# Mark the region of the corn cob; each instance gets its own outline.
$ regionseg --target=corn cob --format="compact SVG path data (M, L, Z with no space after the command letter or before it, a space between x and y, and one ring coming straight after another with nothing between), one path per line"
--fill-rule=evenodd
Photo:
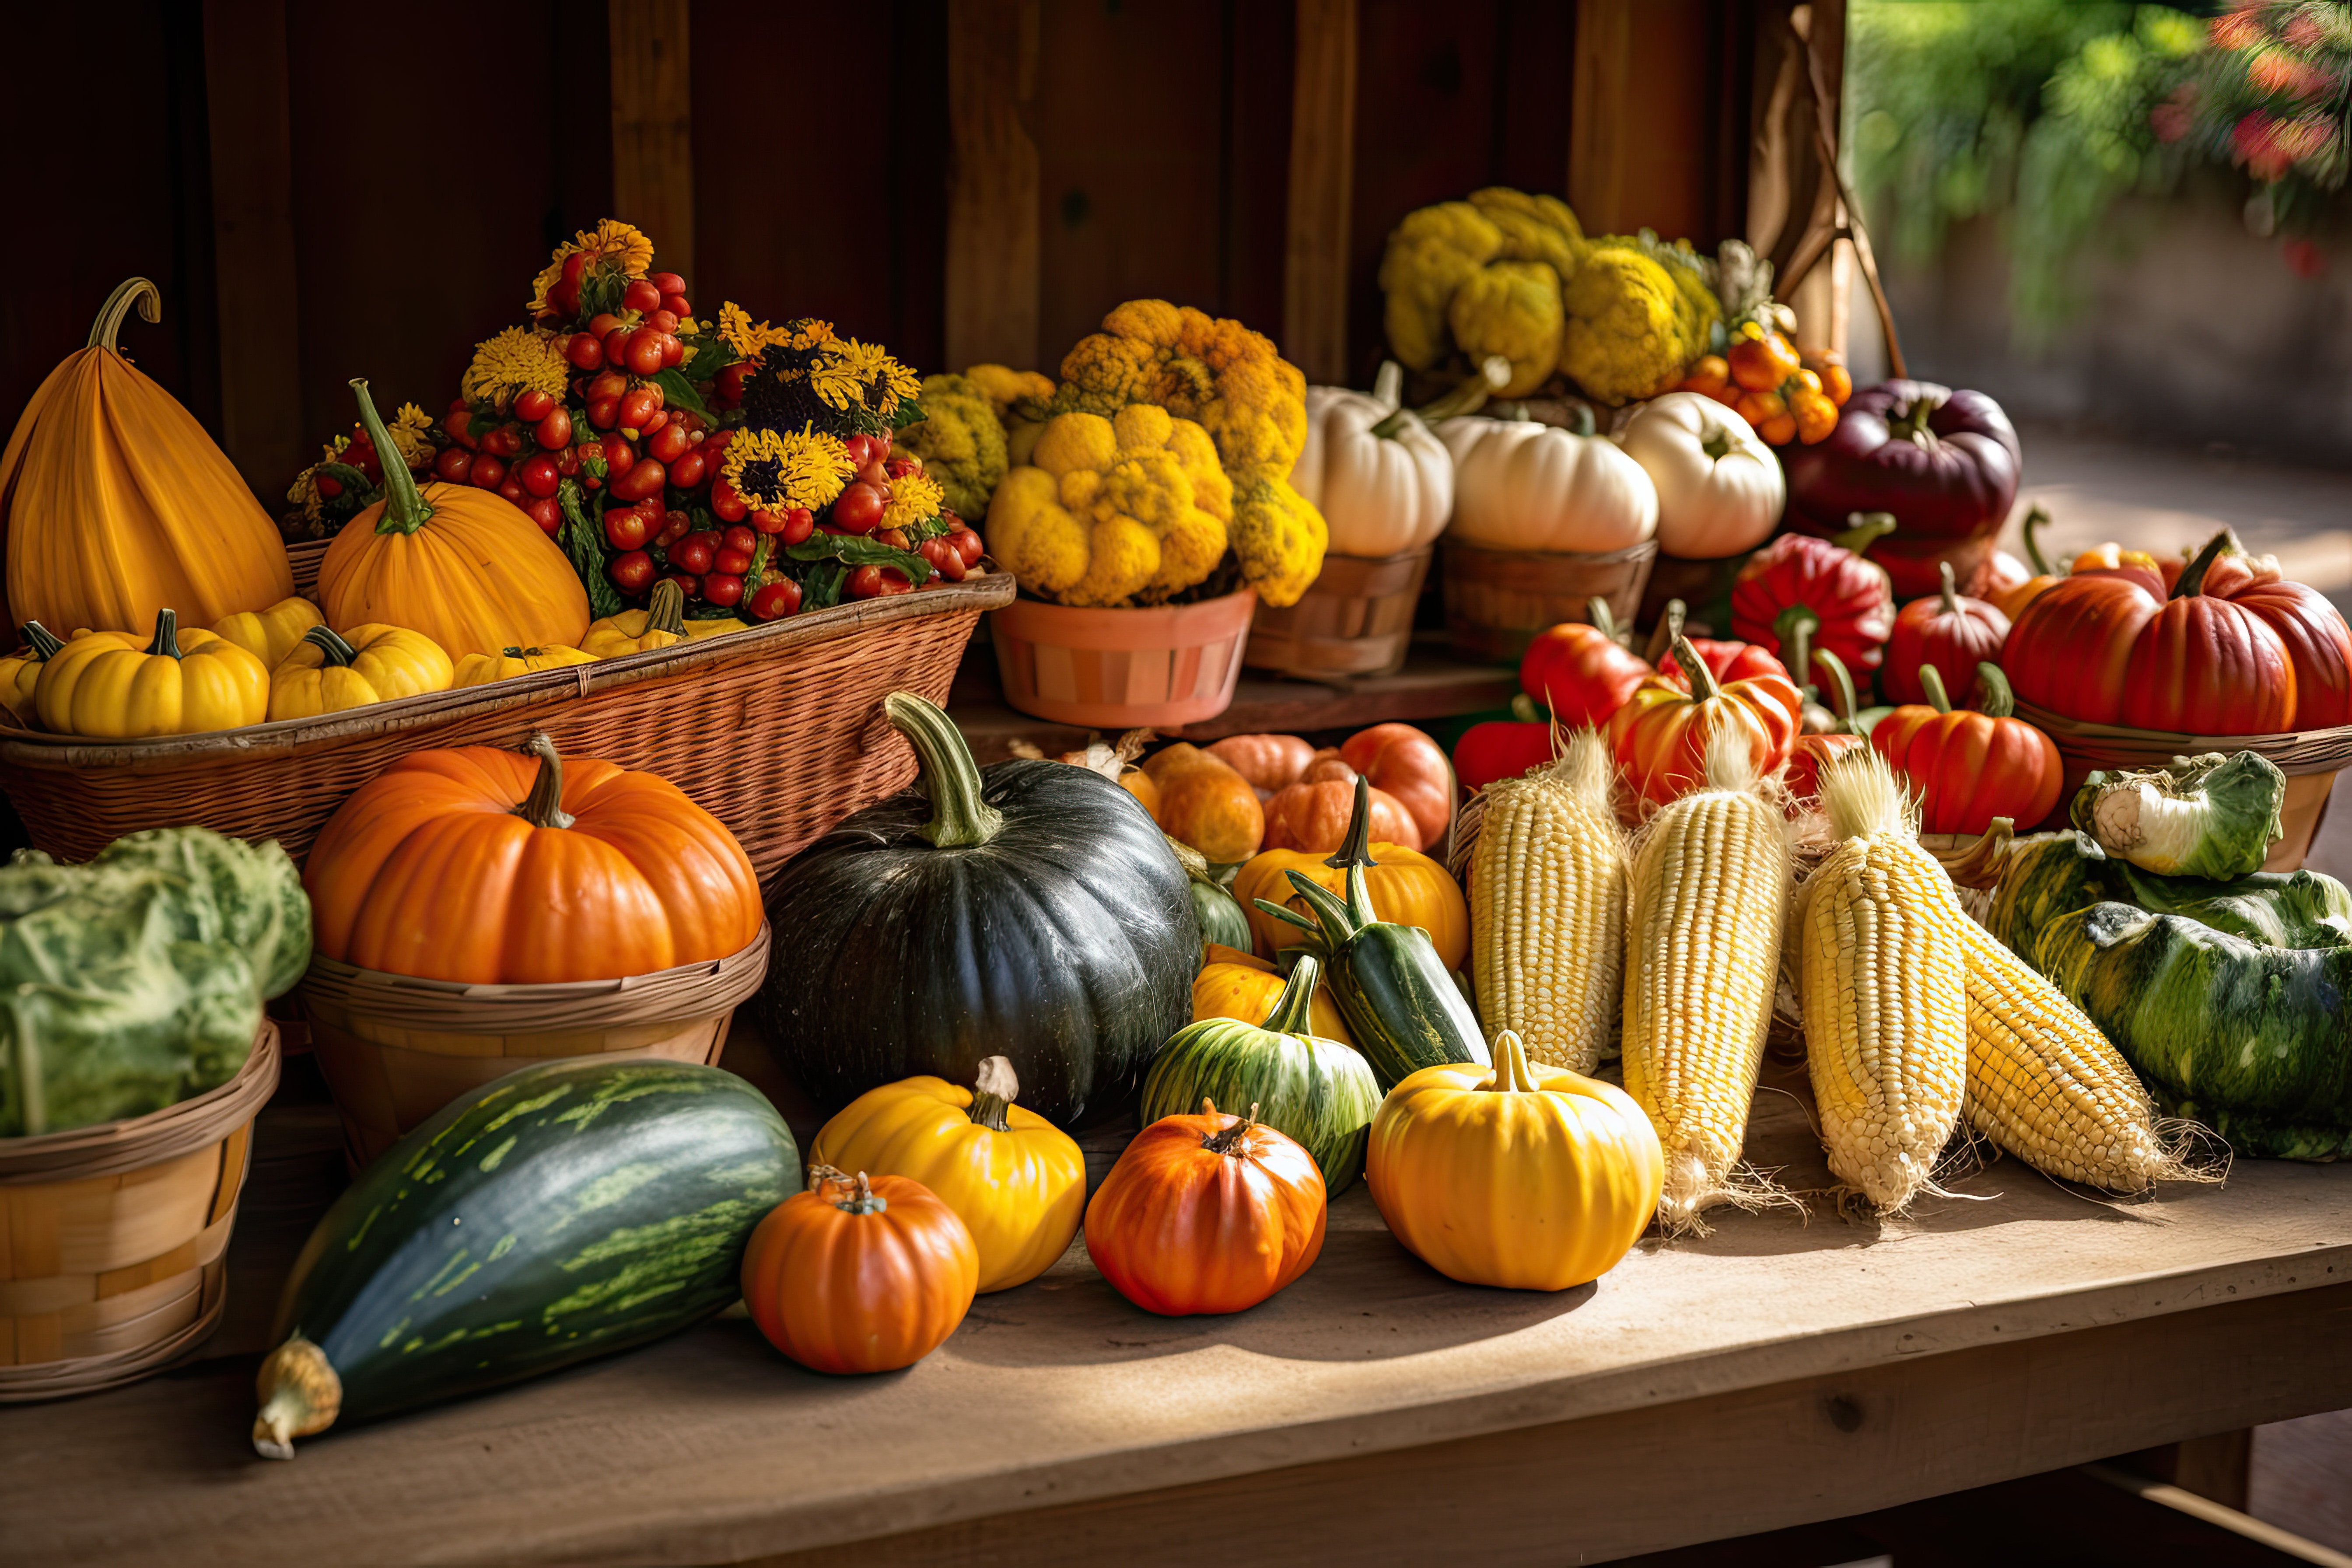
M1773 1006L1790 864L1781 811L1759 798L1745 737L1727 727L1709 740L1705 788L1670 802L1643 829L1632 862L1623 1011L1623 1076L1627 1091L1651 1119L1665 1154L1666 1173L1658 1216L1666 1234L1704 1231L1700 1211L1723 1201L1751 1206L1772 1192L1761 1180L1734 1181Z
M1611 798L1612 770L1607 745L1591 729L1573 732L1559 761L1521 778L1492 784L1484 792L1484 816L1471 859L1469 879L1476 994L1487 1034L1514 1029L1536 1061L1589 1074L1616 1036L1624 902L1622 837Z
M1832 761L1822 770L1822 795L1836 847L1805 883L1801 970L1809 1070L1831 1172L1884 1213L1899 1213L1920 1191L1932 1189L1932 1169L1960 1118L1968 1061L1966 967L1948 879L1939 865L1916 840L1916 808L1877 753L1862 750Z

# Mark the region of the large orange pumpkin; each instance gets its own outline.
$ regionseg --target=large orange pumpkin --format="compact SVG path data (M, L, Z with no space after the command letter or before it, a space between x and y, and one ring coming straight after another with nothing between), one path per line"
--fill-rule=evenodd
M1687 638L1675 639L1675 658L1693 684L1688 691L1660 676L1644 680L1609 722L1608 737L1619 767L1642 801L1659 805L1698 785L1704 777L1706 747L1717 724L1733 725L1744 740L1759 777L1780 768L1801 725L1802 700L1793 682L1784 675L1761 674L1720 685Z
M579 646L591 620L585 590L562 549L522 510L496 493L467 485L429 484L419 489L403 462L384 464L385 499L356 514L334 538L320 563L317 601L330 626L341 633L361 624L385 624L421 632L458 661L471 654L499 655L509 647ZM380 453L394 451L362 380L352 380L363 423Z
M1977 674L1986 691L1981 710L1953 710L1935 666L1922 665L1919 677L1930 702L1895 708L1873 727L1869 742L1895 773L1922 795L1921 831L1931 834L1981 835L1995 817L2007 816L2022 831L2040 824L2057 804L2063 781L2062 761L2053 741L2033 725L2012 716L2010 686L1996 665L1982 663Z
M532 735L529 755L482 747L412 752L355 792L327 823L309 855L305 873L319 952L365 969L471 984L539 984L625 977L719 958L740 950L757 938L763 918L757 878L735 837L667 780L598 760L562 762L545 735Z
M834 1373L890 1372L921 1360L954 1331L976 1298L979 1256L970 1230L950 1206L918 1181L898 1176L853 1176L820 1164L811 1169L809 1189L779 1204L756 1228L745 1250L741 1277L744 1303L760 1330L779 1351L813 1370Z
M1128 1145L1088 1205L1084 1227L1088 1254L1106 1279L1131 1302L1162 1315L1234 1312L1252 1307L1296 1280L1315 1260L1324 1241L1327 1192L1315 1161L1302 1145L1250 1117L1221 1114L1205 1100L1200 1114L1164 1117L1147 1127Z

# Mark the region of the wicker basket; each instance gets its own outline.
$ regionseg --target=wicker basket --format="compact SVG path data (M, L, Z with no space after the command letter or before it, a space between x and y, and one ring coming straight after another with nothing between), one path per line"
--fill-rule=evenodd
M250 1156L251 1125L278 1080L277 1028L266 1019L245 1067L226 1085L146 1116L36 1137L0 1140L0 1405L88 1393L133 1381L162 1367L212 1331L226 1300L226 1253Z
M989 617L1005 701L1022 712L1062 723L1099 728L1173 727L1213 718L1232 703L1256 596L1252 588L1193 604L1144 608L1076 608L1030 600L1008 604Z
M319 571L328 549L333 542L333 535L326 538L287 542L286 549L297 595L315 603Z
M1444 609L1453 645L1460 658L1482 662L1517 663L1537 634L1556 624L1585 621L1589 599L1602 597L1621 624L1632 624L1659 552L1654 539L1622 551L1598 554L1494 551L1449 538L1443 539Z
M723 1047L734 1008L758 990L766 973L771 932L764 924L755 942L726 958L623 979L552 984L481 985L387 974L315 955L299 988L317 1058L343 1123L347 1157L356 1172L452 1100L509 1072L554 1058L580 1057L657 1058L714 1065Z
M37 846L66 860L86 860L120 836L148 827L195 824L247 839L276 839L299 858L341 799L401 756L424 748L515 744L536 729L567 752L666 776L736 833L765 886L794 851L846 814L909 783L917 772L911 749L877 714L880 697L903 688L943 702L968 636L982 611L1012 601L1013 579L992 574L912 594L845 605L709 639L337 713L189 736L110 742L0 729L0 779Z
M2071 799L2087 773L2095 769L2152 769L2167 765L2175 756L2252 751L2272 761L2287 776L2281 815L2284 837L2271 846L2264 870L2291 871L2300 868L2325 816L2336 773L2352 763L2352 725L2304 732L2235 736L2199 736L2098 725L2072 720L2020 700L2016 714L2048 733L2059 751L2066 775L2056 818L2063 820Z
M1391 674L1401 668L1409 650L1416 605L1433 552L1426 549L1380 559L1326 554L1319 576L1298 604L1280 610L1260 605L1255 611L1244 655L1245 665L1313 679Z

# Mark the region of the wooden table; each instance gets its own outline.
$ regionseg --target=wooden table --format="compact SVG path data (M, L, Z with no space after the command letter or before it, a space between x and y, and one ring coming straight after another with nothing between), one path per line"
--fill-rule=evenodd
M2153 1205L2110 1206L2060 1189L2011 1161L1977 1172L1905 1224L1849 1223L1827 1207L1726 1217L1705 1241L1643 1246L1596 1285L1553 1296L1462 1288L1425 1269L1390 1238L1360 1184L1336 1203L1322 1258L1289 1291L1234 1318L1160 1320L1116 1298L1076 1248L1040 1281L982 1300L948 1345L908 1373L857 1380L816 1376L781 1360L743 1320L719 1320L654 1347L464 1404L307 1440L291 1464L252 1457L250 1378L278 1279L332 1182L332 1128L322 1108L273 1110L234 1258L231 1319L198 1363L121 1392L0 1414L0 1560L31 1563L709 1563L750 1561L961 1563L1349 1560L1377 1563L1584 1562L1861 1511L2209 1432L2352 1405L2352 1169L2243 1162L2222 1188L2173 1187ZM1801 1190L1828 1181L1805 1121L1801 1069L1778 1064L1759 1096L1749 1151ZM761 1073L756 1051L730 1047L731 1063Z

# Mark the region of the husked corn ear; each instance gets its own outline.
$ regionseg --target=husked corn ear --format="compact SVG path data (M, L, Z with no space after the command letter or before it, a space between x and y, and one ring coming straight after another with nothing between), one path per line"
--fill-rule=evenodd
M1937 860L1917 844L1909 800L1877 753L1864 750L1822 768L1822 795L1838 845L1805 884L1801 971L1809 1070L1831 1171L1883 1213L1897 1212L1931 1182L1934 1163L1960 1119L1968 1063L1967 974L1948 879Z
M1737 1188L1733 1183L1772 1012L1790 872L1783 814L1759 797L1743 736L1709 743L1706 789L1675 799L1653 817L1639 839L1631 869L1623 1010L1623 1075L1626 1090L1649 1117L1665 1153L1666 1172L1658 1215L1667 1234L1701 1230L1700 1211L1726 1201L1752 1205L1769 1188L1759 1180Z
M1507 1028L1517 1032L1530 1058L1579 1072L1591 1072L1616 1035L1624 907L1623 839L1610 796L1612 771L1608 747L1592 730L1581 729L1570 737L1563 756L1548 768L1488 786L1469 874L1475 985L1484 1025L1490 1036Z

